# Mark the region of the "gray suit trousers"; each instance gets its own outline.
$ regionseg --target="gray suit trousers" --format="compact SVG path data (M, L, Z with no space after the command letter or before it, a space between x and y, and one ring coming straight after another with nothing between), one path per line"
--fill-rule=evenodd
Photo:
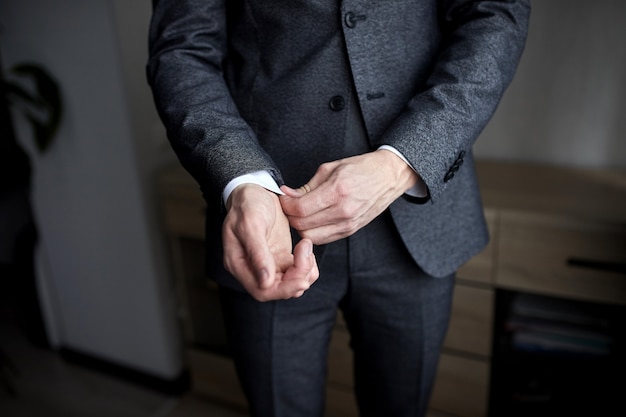
M241 383L248 398L252 417L322 417L324 413L328 346L338 310L342 312L350 332L350 345L354 353L355 387L361 417L415 417L425 415L449 318L454 281L453 277L437 278L426 275L415 263L402 243L389 214L385 213L353 236L326 246L319 280L299 299L261 303L241 291L223 288L221 293L226 325Z

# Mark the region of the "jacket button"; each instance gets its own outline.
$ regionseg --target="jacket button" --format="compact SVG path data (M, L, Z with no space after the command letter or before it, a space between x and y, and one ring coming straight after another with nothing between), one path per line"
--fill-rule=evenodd
M344 109L345 107L345 100L342 96L338 95L331 97L329 104L330 109L334 111L340 111Z

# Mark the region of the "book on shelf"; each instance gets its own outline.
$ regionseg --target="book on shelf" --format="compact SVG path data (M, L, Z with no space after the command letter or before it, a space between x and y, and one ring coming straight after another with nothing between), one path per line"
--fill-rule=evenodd
M610 355L613 340L609 333L608 321L599 311L585 304L569 300L556 299L528 294L516 294L511 304L509 315L505 323L505 330L511 334L511 345L516 350L548 353L599 356Z

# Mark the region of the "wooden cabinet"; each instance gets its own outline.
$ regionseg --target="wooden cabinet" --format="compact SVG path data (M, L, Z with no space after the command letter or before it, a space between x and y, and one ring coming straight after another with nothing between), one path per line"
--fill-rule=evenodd
M496 284L502 287L597 302L624 303L626 296L626 224L603 222L591 219L510 211L502 214L500 224L501 234L507 237L499 242L498 264L496 276Z
M569 169L544 166L480 161L477 166L491 240L487 247L459 270L454 298L452 315L430 407L429 416L486 417L488 413L496 291L500 288L603 303L626 305L626 172ZM165 233L169 236L179 303L179 314L187 347L187 356L194 390L220 401L245 409L245 402L237 381L232 362L225 354L223 332L214 285L203 274L204 203L194 182L180 167L174 167L162 173L158 180ZM352 391L352 362L347 330L340 320L333 334L330 349L327 400L327 417L354 417L358 415Z

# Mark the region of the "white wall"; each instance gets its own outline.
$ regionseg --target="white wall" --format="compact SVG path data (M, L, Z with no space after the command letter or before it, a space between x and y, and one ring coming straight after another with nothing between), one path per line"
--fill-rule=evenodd
M176 378L183 368L165 253L156 225L154 205L150 198L148 169L152 168L160 146L153 146L150 154L145 152L150 129L151 107L137 98L146 93L143 62L139 66L132 58L145 61L145 45L138 45L137 38L146 36L150 1L116 2L101 0L22 0L0 2L0 21L3 27L0 39L5 67L27 60L43 64L59 81L66 105L61 131L54 145L46 155L36 156L33 197L40 231L46 305L51 333L58 344L167 379ZM137 30L135 40L128 40L120 36L128 29L129 21L121 22L119 13L133 19L133 27ZM20 137L28 139L29 131L20 122ZM137 57L129 56L127 49L130 44L137 48ZM134 7L141 6L141 14Z
M531 23L527 46L515 78L493 119L475 146L476 156L500 159L527 161L572 166L626 168L626 46L626 2L622 0L534 0L532 4Z

